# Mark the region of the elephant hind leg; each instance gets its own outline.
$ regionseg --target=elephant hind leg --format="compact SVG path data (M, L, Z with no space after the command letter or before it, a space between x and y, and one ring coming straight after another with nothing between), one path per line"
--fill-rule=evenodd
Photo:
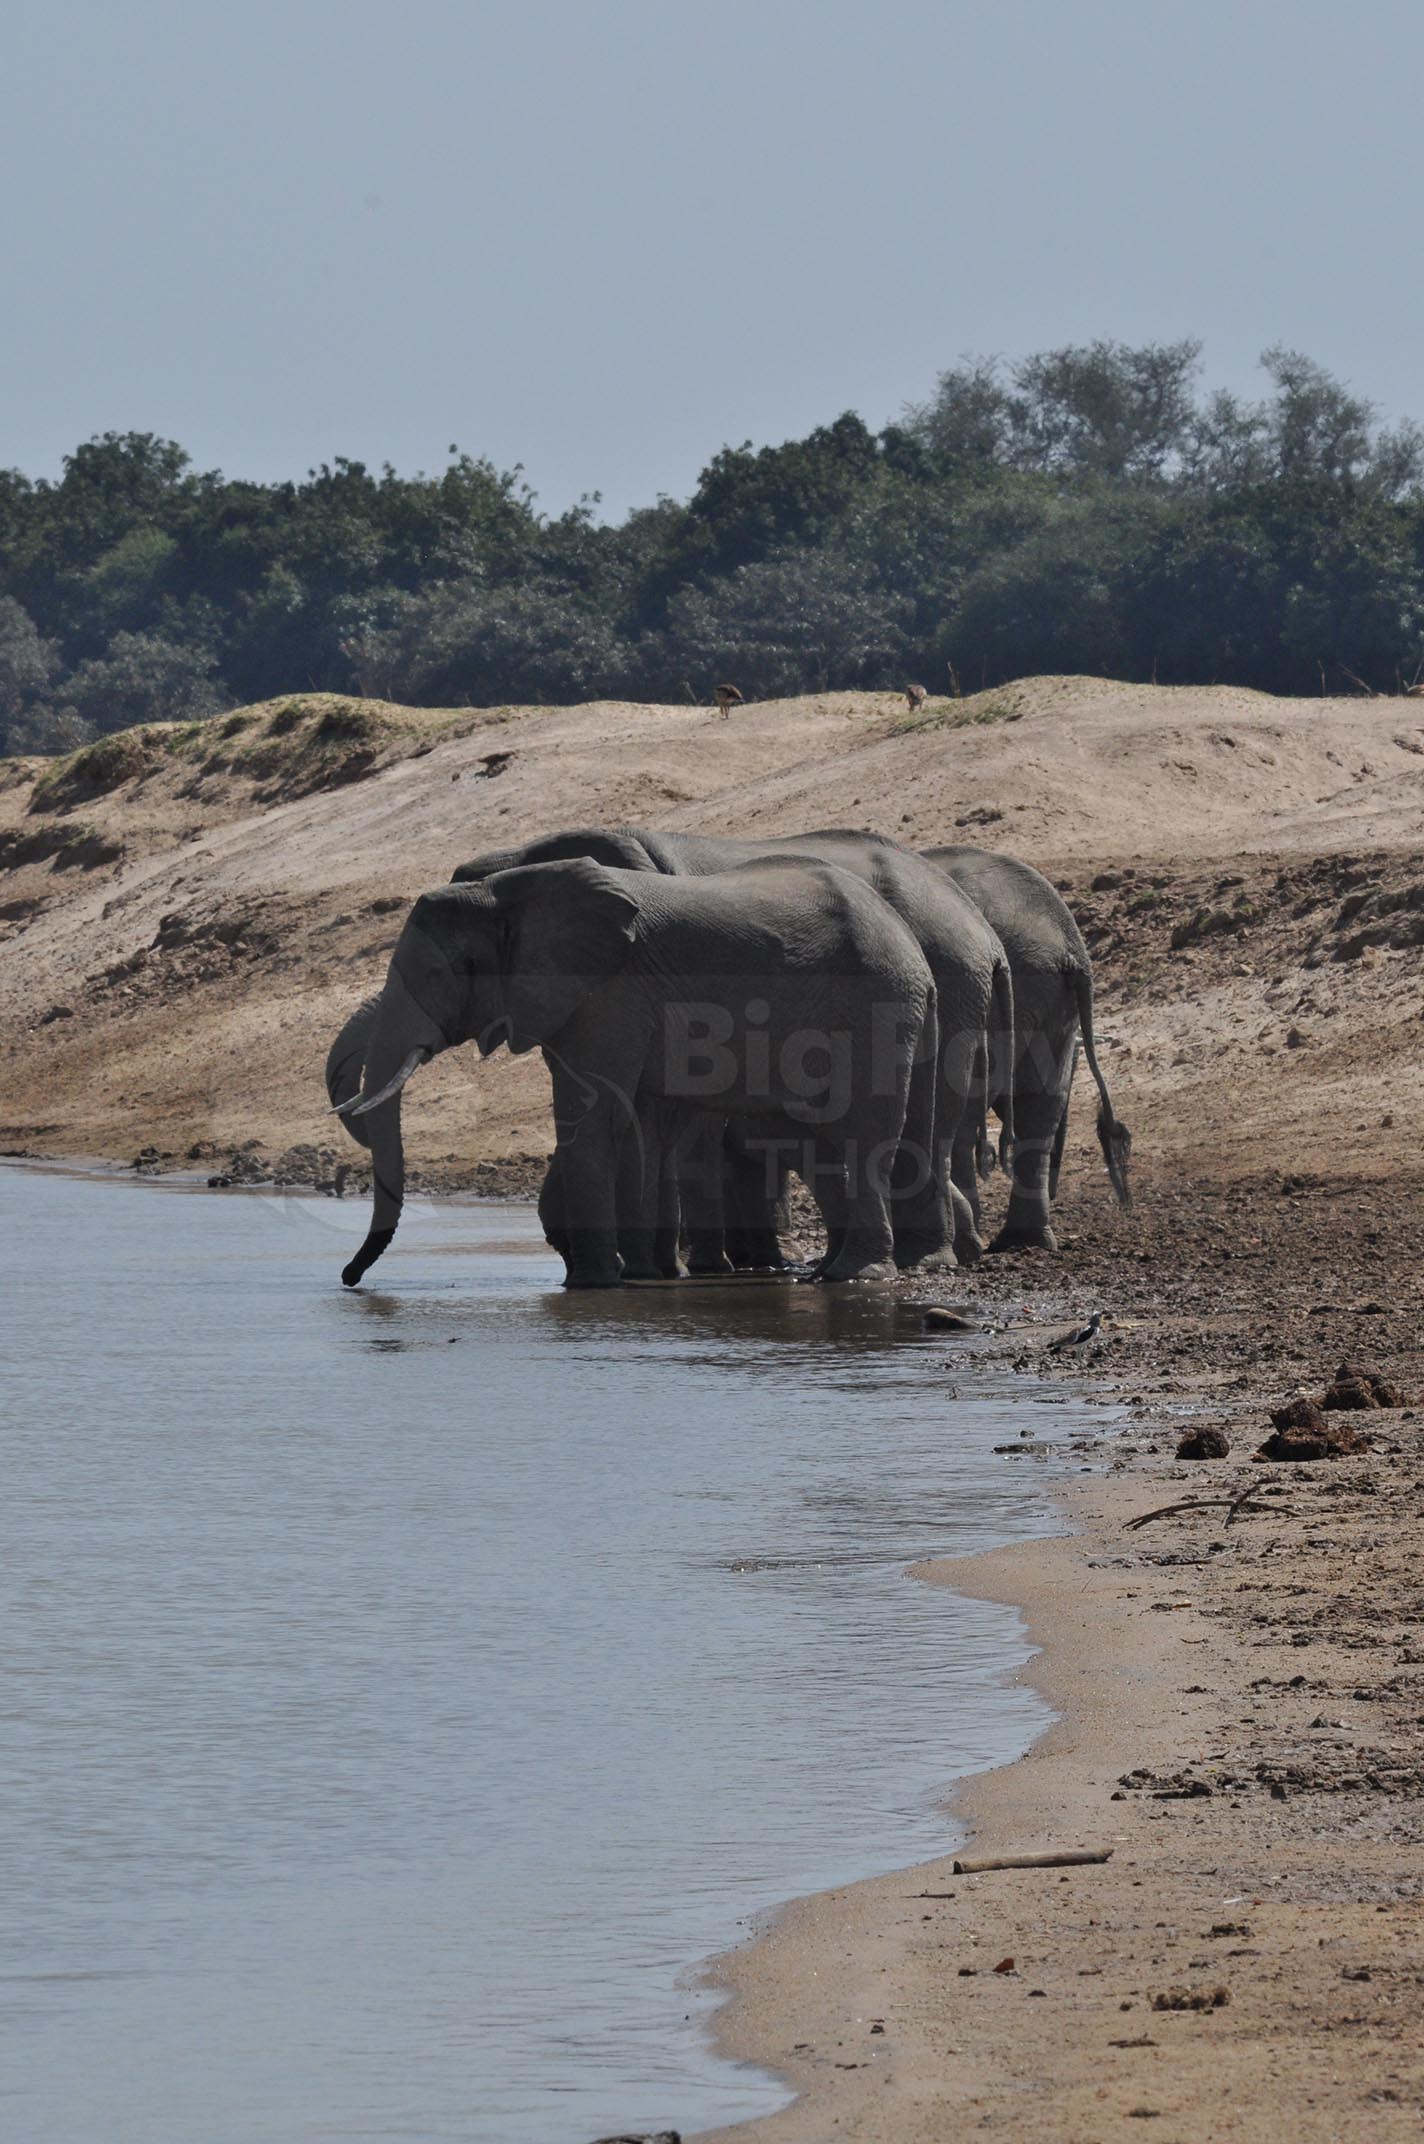
M889 1192L895 1266L900 1270L943 1266L970 1261L959 1258L961 1240L972 1242L977 1252L976 1216L967 1205L952 1199L950 1150L956 1134L960 1101L941 1084L937 1003L930 1000L909 1079L903 1128L891 1168Z
M1055 1092L1020 1093L1018 1098L1009 1205L1005 1221L988 1248L993 1252L1058 1248L1050 1217L1050 1184L1055 1148L1066 1113L1061 1095Z

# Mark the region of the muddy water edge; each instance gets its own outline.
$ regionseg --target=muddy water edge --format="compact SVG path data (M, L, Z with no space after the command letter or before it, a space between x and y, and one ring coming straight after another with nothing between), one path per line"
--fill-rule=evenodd
M949 1783L1018 1754L1048 1714L1012 1677L1027 1651L1015 1611L913 1582L906 1567L1051 1532L1053 1470L995 1454L1028 1428L1065 1445L1102 1410L974 1363L974 1341L926 1342L919 1313L882 1290L747 1284L567 1296L526 1207L417 1205L372 1286L350 1295L336 1285L351 1218L335 1201L226 1193L4 1167L7 1710L3 2030L12 2121L35 2144L237 2144L361 2135L577 2144L612 2128L703 2127L770 2111L785 2088L712 2052L701 1964L782 1901L928 1858L954 1842L941 1802Z

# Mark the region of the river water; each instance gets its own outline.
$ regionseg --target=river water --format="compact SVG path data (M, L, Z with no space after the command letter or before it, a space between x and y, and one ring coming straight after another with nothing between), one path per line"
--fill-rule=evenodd
M351 1295L337 1281L365 1215L327 1200L201 1192L0 1167L0 1374L5 1488L0 1586L0 2132L28 2144L581 2144L611 2128L696 2127L768 2110L784 2097L775 2081L712 2057L696 1967L784 1898L928 1857L954 1838L938 1801L950 1779L1017 1753L1043 1722L1038 1700L1007 1682L1025 1652L1014 1615L910 1580L907 1561L1030 1535L1051 1523L1042 1475L991 1454L1029 1423L1071 1427L1074 1405L1037 1416L1031 1391L977 1381L880 1291L743 1284L567 1295L527 1209L415 1205L370 1285Z

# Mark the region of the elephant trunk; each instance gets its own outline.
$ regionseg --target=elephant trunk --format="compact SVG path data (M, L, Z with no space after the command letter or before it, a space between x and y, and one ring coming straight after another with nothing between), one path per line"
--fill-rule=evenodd
M355 1287L387 1248L399 1224L404 1198L404 1160L401 1120L402 1088L414 1067L446 1047L446 1037L394 976L389 978L376 1012L365 1051L361 1091L371 1102L356 1121L372 1156L373 1200L371 1223L362 1246L341 1272L344 1286ZM351 1123L349 1105L342 1120Z
M387 1248L397 1229L404 1199L404 1165L401 1123L401 1096L399 1090L365 1119L373 1173L373 1206L371 1224L361 1248L342 1270L341 1278L345 1287L355 1287Z

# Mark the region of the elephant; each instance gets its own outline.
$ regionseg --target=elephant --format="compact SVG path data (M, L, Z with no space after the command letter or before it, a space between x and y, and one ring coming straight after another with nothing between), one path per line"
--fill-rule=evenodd
M829 829L791 837L745 840L634 828L577 828L479 856L454 869L452 883L476 883L508 868L585 857L611 867L681 878L713 875L767 856L807 855L858 875L882 894L915 934L934 974L944 1076L935 1140L950 1215L909 1238L900 1214L896 1255L907 1265L945 1250L952 1236L954 1256L961 1264L975 1264L983 1249L978 1235L975 1171L986 1151L983 1129L991 1030L998 1056L1011 1052L1014 1023L1011 970L1004 949L974 902L920 857L883 836ZM726 1195L740 1215L741 1229L728 1241L737 1265L774 1266L781 1264L768 1198L756 1196L755 1171L739 1163L734 1137L728 1148ZM362 1008L349 1020L328 1060L328 1089L334 1106L350 1098L359 1075L358 1043L370 1010ZM705 1213L691 1226L693 1271L724 1268L715 1221ZM1013 1123L1006 1118L1004 1150L1007 1159ZM1004 1089L1005 1107L1012 1106L1012 1087Z
M354 1287L392 1239L404 1200L401 1091L416 1069L444 1049L472 1039L481 1053L543 1049L551 1074L571 1287L619 1284L619 1159L652 1103L742 1118L803 1150L798 1166L820 1194L830 1245L819 1276L833 1282L893 1273L892 1197L919 1231L939 1199L933 1168L938 1053L935 978L911 931L861 878L791 853L695 881L609 868L586 858L516 867L421 895L399 936L364 1048L362 1090L342 1112L366 1118L375 1181L371 1229L341 1278ZM658 1171L642 1171L639 1226L651 1232ZM913 1183L893 1174L906 1153L918 1149L924 1164Z
M1075 919L1055 888L1041 873L1015 858L966 844L928 848L923 857L950 876L979 908L1005 948L1012 969L1016 1028L1011 1086L1014 1134L1010 1200L1006 1221L988 1248L994 1251L1057 1247L1049 1212L1057 1189L1079 1038L1100 1097L1096 1128L1114 1191L1123 1207L1131 1204L1128 1171L1132 1135L1117 1116L1094 1048L1092 963ZM961 1163L955 1181L966 1174Z

